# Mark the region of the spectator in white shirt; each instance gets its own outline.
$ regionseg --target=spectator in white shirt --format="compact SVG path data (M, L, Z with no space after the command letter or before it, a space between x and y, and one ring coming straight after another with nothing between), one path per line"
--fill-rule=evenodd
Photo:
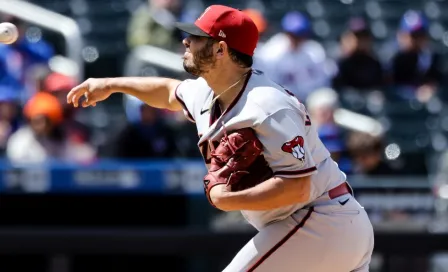
M329 86L334 70L334 63L327 58L324 48L316 41L310 39L311 33L310 22L304 15L297 11L293 11L286 14L281 21L283 31L270 38L256 53L255 68L265 71L269 77L295 94L301 100L305 100L310 93L319 88Z

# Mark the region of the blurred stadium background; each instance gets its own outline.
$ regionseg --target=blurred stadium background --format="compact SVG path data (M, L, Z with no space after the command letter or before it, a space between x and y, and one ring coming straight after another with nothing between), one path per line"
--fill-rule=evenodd
M201 182L205 169L196 146L197 138L195 127L180 114L152 109L129 97L117 95L91 109L75 110L65 104L65 94L76 84L90 77L145 76L165 76L187 79L181 65L182 35L173 28L174 21L193 21L209 4L226 4L247 11L259 27L261 38L255 57L255 68L264 70L280 83L289 86L307 105L322 138L355 189L355 194L368 211L376 231L376 248L370 271L448 272L448 107L447 71L448 43L448 0L248 0L244 1L176 0L0 0L1 21L13 22L20 27L21 39L14 45L0 45L0 256L0 271L66 272L115 271L119 272L156 271L221 271L239 249L255 232L237 213L223 214L211 208L203 195Z

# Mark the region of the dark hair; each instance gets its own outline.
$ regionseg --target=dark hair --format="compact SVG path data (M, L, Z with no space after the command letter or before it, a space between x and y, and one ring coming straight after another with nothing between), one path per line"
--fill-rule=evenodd
M360 132L353 132L349 134L347 145L349 152L354 156L365 154L377 153L382 151L383 145L383 139L379 136L373 136L369 134Z
M253 57L249 55L240 52L236 50L229 47L228 48L228 52L232 61L238 65L243 68L248 68L252 67L253 63ZM207 48L211 48L214 43L220 42L212 38L208 38L207 43L205 47Z
M228 51L231 58L233 62L234 62L238 65L243 68L248 68L252 67L253 63L253 57L249 55L242 53L230 48L228 48Z

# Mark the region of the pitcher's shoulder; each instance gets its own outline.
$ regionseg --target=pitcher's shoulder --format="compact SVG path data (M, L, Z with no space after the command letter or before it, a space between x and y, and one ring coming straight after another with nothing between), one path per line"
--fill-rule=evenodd
M195 79L186 79L180 82L179 87L188 89L192 89L196 91L200 91L205 92L211 90L211 89L205 79L201 77L199 77Z
M282 109L291 108L297 107L297 100L281 86L272 81L268 77L263 74L256 75L255 73L253 82L248 86L249 90L247 95L248 103L256 107L260 108L266 115L270 115L275 112Z
M204 78L200 77L196 79L186 79L182 81L181 81L176 90L176 93L180 98L190 100L203 100L209 96L211 94L212 90L207 83Z

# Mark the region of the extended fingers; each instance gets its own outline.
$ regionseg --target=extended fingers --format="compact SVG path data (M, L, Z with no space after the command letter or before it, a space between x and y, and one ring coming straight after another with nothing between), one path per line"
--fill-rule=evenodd
M78 107L79 100L81 97L87 90L87 89L83 84L77 86L70 91L67 96L67 102L68 104L72 103L74 107Z
M77 90L79 87L80 86L75 86L77 87L72 88L68 94L67 95L66 100L67 98L67 102L68 104L72 103L72 100L75 92L77 92Z

